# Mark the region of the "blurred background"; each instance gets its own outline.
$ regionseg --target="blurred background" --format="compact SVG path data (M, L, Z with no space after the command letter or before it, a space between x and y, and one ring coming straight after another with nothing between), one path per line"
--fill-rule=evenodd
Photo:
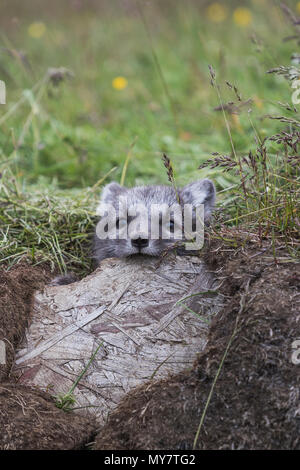
M291 43L282 39L291 35L291 27L278 2L269 0L230 1L178 0L116 0L112 1L98 0L28 0L24 1L2 0L0 10L0 79L6 83L6 104L0 106L0 168L8 162L16 177L27 185L56 185L59 189L90 187L106 176L107 181L116 180L129 185L168 182L160 156L165 151L173 163L176 178L179 184L207 175L208 169L197 170L199 166L215 152L228 153L232 151L231 138L237 152L242 155L257 146L257 140L276 132L278 121L266 119L269 114L280 112L278 102L285 103L291 101L291 87L284 78L266 73L269 69L282 65L290 65ZM235 175L212 169L208 173L215 181L219 190L229 188L235 181ZM288 5L300 16L300 2L286 1Z

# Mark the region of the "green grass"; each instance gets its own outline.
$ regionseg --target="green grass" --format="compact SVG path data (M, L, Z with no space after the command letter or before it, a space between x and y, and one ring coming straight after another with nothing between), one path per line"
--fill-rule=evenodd
M64 271L70 268L88 270L88 238L95 220L93 212L103 179L121 181L129 185L168 182L161 159L162 153L166 152L173 164L176 181L179 185L207 175L215 181L219 195L219 205L226 209L231 224L252 220L261 237L290 229L289 237L295 230L295 214L298 193L296 188L297 170L288 164L285 146L272 141L266 142L268 169L251 170L243 159L251 151L256 155L258 143L284 129L292 130L295 126L270 119L268 115L299 118L299 113L285 110L278 102L291 104L291 83L281 76L265 73L270 69L281 65L289 66L291 53L297 51L296 42L283 42L283 38L292 34L290 24L281 9L270 0L242 2L251 10L252 22L245 28L233 22L233 13L239 2L221 2L227 9L227 18L219 24L209 20L206 9L191 2L183 6L178 2L167 3L160 10L148 3L140 2L141 15L133 2L129 11L117 7L93 12L72 10L60 16L49 16L46 8L29 9L17 26L11 27L10 18L2 19L4 26L1 37L0 78L5 80L7 88L7 104L0 107L0 219L2 259L10 265L28 256L34 263L47 260ZM224 173L218 164L197 169L216 152L234 159L240 165ZM239 115L213 109L234 100L239 106L238 96L244 101L251 99L253 103L242 106ZM40 38L31 37L27 28L35 21L43 22L47 28ZM63 67L69 71L56 86L48 71L50 67ZM122 90L113 89L112 82L116 76L124 76L129 84ZM239 188L243 175L249 178L247 193ZM212 87L208 65L213 65L217 80ZM238 88L238 94L228 85L226 81ZM278 213L276 204L283 205L284 210ZM291 193L288 184L288 180L293 180ZM268 186L268 197L261 196Z
M92 355L86 365L76 379L69 390L66 394L61 394L53 397L55 401L55 405L59 408L65 410L63 411L69 412L77 408L87 408L94 405L89 405L75 408L73 405L76 404L76 399L73 392L88 369L94 360L99 350L103 345L102 341L97 347Z
M151 8L144 5L143 10L152 39L153 50L143 22L138 13L134 16L118 12L105 18L90 14L43 20L47 28L44 35L37 39L29 36L28 27L34 19L40 20L41 11L22 23L19 30L2 34L2 45L10 50L25 52L28 64L15 55L2 52L0 62L8 90L7 105L1 107L1 118L26 92L24 102L12 115L1 122L1 136L2 158L14 157L14 167L28 183L37 182L40 175L57 180L61 188L85 187L93 184L113 166L119 166L114 178L120 179L123 164L132 142L137 139L125 182L131 185L142 182L165 182L166 178L161 169L160 155L166 151L173 162L178 175L184 182L204 174L196 169L213 152L229 152L230 146L222 114L212 110L220 103L210 83L208 65L212 64L217 72L224 101L232 101L236 98L224 81L237 85L244 99L254 98L252 120L262 137L278 128L278 122L271 123L263 116L278 111L277 101L290 101L291 89L283 78L275 78L266 74L268 68L289 63L291 44L282 42L282 37L289 34L288 25L279 9L265 7L262 15L259 7L252 9L253 21L246 29L236 25L232 19L233 8L228 10L228 18L220 24L208 21L203 12L192 8L179 8L159 17L153 17ZM232 121L233 138L237 151L246 152L255 146L254 132L249 120L246 106L238 121ZM74 73L74 79L65 80L56 88L50 83L44 84L29 92L36 83L44 77L48 67L65 67ZM129 85L122 91L113 89L112 80L117 76L125 76ZM232 176L220 177L219 172L212 173L220 187L224 188L233 182ZM261 52L257 52L257 45L251 41L251 33L261 37ZM162 79L153 56L154 49L171 101L167 95ZM21 136L21 144L14 153L14 148ZM34 115L29 116L35 103Z

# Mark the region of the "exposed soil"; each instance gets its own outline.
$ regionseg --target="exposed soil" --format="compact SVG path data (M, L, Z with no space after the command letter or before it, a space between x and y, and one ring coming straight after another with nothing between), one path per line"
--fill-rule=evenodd
M258 250L257 246L231 251L216 245L207 250L206 257L211 266L219 271L221 290L227 297L226 305L213 321L207 346L196 362L193 370L159 382L150 382L128 394L111 416L96 438L94 449L192 449L201 418L225 351L229 348L213 390L196 445L196 449L300 449L300 366L291 362L292 344L300 335L299 292L300 264L287 263L288 253L277 251L277 263L272 256L272 250Z
M290 256L284 251L277 251L277 261L273 258L271 248L258 249L256 244L232 250L213 243L206 251L206 258L212 269L217 271L221 285L220 290L227 298L224 307L215 317L210 329L208 345L195 363L193 369L161 381L151 381L129 393L123 400L96 437L93 449L192 449L197 430L211 390L211 396L196 445L197 449L300 449L300 366L291 362L292 343L300 337L299 291L300 264L287 262ZM77 449L94 440L95 425L81 416L67 413L56 408L49 394L14 383L9 375L14 359L14 351L24 333L29 318L32 293L50 279L47 268L21 265L8 272L0 271L0 340L4 340L7 346L7 365L0 367L0 429L0 449Z
M49 270L45 267L33 267L25 263L23 264L14 266L10 271L0 270L0 340L5 341L6 351L6 365L0 364L0 382L7 379L14 360L16 346L18 345L23 335L29 319L32 295L35 290L41 288L50 278Z
M2 383L0 386L0 449L9 450L14 450L18 449L27 450L59 450L82 449L91 440L94 429L93 421L79 416L74 413L70 414L58 409L49 395L43 392L26 387L21 385L9 383Z
M8 382L15 355L15 350L25 332L26 325L30 320L31 301L34 290L39 289L52 277L46 267L33 267L25 263L14 267L8 273L4 270L0 271L0 340L4 341L6 346L6 364L0 366L0 449L12 450L17 449L77 449L84 448L85 444L91 441L95 428L93 421L74 414L69 414L57 408L50 394L14 383L12 379Z

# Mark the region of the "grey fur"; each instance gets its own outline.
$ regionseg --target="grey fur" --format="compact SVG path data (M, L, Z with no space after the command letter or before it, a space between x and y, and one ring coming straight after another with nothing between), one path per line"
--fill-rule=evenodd
M208 179L203 179L191 183L176 192L172 186L156 185L134 187L129 189L121 186L114 181L103 188L98 211L103 204L112 204L118 215L119 199L122 196L126 201L128 208L133 208L142 203L147 209L150 215L150 208L152 204L166 204L170 207L174 204L178 203L178 198L181 205L190 204L194 207L204 204L204 221L208 224L215 202L215 188L213 183ZM157 240L152 240L145 235L149 244L143 248L132 245L132 239L101 239L95 234L94 238L93 253L94 259L97 265L104 259L110 257L122 258L135 254L141 254L157 256L174 246L176 247L177 254L184 254L184 250L175 239L168 239L160 238Z

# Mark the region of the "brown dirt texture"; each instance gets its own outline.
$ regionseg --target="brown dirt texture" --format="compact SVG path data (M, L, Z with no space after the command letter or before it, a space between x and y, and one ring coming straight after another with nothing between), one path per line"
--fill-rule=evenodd
M38 390L13 383L10 373L14 362L15 350L24 334L26 326L30 320L30 315L32 295L35 290L41 288L51 277L47 267L33 267L25 263L14 267L10 271L0 270L0 340L4 341L6 353L6 364L0 364L0 450L28 450L81 449L91 440L95 427L93 421L74 414L69 414L57 408L51 395Z
M300 337L299 293L300 265L287 262L289 256L283 251L278 251L274 260L271 247L259 250L257 246L230 250L212 244L207 251L206 258L212 267L217 270L221 285L220 289L227 299L224 307L215 317L210 329L208 344L195 363L193 369L159 382L150 382L129 393L112 414L96 438L94 449L300 449L300 408L299 387L300 383L299 364L294 364L291 359L293 342Z
M0 449L79 449L94 440L93 449L151 449L300 449L300 365L292 361L293 343L300 338L299 290L300 278L300 264L293 263L285 249L277 250L275 260L270 246L258 248L256 244L231 248L215 242L207 245L205 258L211 269L217 272L220 285L219 289L225 299L224 306L212 321L207 345L191 369L163 380L152 380L130 392L109 416L108 420L95 437L96 428L93 422L73 412L67 413L56 407L50 394L15 383L11 369L14 362L14 352L22 337L29 321L32 293L43 286L50 278L49 269L20 264L8 272L0 270L0 338L7 346L7 364L0 367Z
M0 364L0 383L7 378L14 361L15 351L17 344L19 344L29 320L32 295L35 290L43 286L50 278L48 270L42 267L37 267L33 268L25 263L23 264L14 266L10 271L0 270L0 340L4 341L6 352L6 364Z
M21 385L10 383L0 383L0 450L72 450L83 449L85 445L91 440L94 429L93 422L74 413L70 414L58 409L49 395L41 391L32 389Z

